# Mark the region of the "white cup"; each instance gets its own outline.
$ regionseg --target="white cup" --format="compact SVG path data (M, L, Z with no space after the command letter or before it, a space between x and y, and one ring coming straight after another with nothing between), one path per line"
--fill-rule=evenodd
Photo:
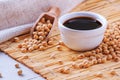
M61 36L62 41L64 42L66 46L74 50L79 51L83 51L90 50L95 48L102 42L104 35L105 29L106 31L107 24L107 20L102 16L96 13L92 12L84 11L80 11L82 12L74 12L66 14L60 17L58 23L59 28ZM95 29L87 30L77 30L66 27L63 24L64 22L72 18L76 18L74 17L90 17L99 21L102 25L101 27Z

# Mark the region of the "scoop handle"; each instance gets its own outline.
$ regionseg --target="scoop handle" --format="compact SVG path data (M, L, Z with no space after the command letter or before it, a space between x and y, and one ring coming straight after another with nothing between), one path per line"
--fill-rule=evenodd
M52 14L57 17L60 15L60 9L58 7L54 6L52 6L49 11L48 13Z

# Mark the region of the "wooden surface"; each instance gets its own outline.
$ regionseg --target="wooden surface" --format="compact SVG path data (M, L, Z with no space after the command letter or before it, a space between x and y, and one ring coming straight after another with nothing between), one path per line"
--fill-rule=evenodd
M0 80L46 80L44 79L40 76L39 75L39 74L34 73L32 70L22 64L21 64L10 57L3 52L0 52L0 73L2 74L2 78L0 78ZM15 69L15 64L18 63L20 67L19 70L20 68L23 72L23 76L19 76L17 73L18 69L16 67Z
M79 59L75 61L72 61L71 58L72 56L76 56L80 54L82 52L76 52L71 50L64 46L61 48L63 49L62 51L58 51L56 48L56 43L59 41L60 37L58 29L53 37L55 38L55 40L54 45L49 48L48 49L44 51L40 51L36 50L32 52L28 53L22 53L17 46L20 43L22 43L24 38L29 37L29 35L25 35L20 37L21 41L17 43L10 41L4 43L0 45L1 50L3 51L10 56L16 60L24 64L35 72L41 75L45 78L49 80L120 80L120 75L111 76L109 73L109 71L113 69L119 74L120 74L120 62L116 62L108 61L107 63L95 65L85 69L73 69L72 67L72 71L68 74L63 74L59 72L58 73L58 68L59 69L66 66L69 67L71 67L71 64L74 62L79 62L79 63L83 61L83 59ZM92 11L100 14L106 17L110 25L111 25L112 23L119 22L120 18L120 0L86 0L86 1L81 4L80 4L75 8L71 11L73 12L78 11ZM99 72L100 72L104 74L104 77L100 78L95 76L94 75ZM63 61L63 65L58 64L58 61L61 60ZM52 55L55 54L55 58L50 58L50 55ZM28 56L30 57L27 59L22 58L27 55Z

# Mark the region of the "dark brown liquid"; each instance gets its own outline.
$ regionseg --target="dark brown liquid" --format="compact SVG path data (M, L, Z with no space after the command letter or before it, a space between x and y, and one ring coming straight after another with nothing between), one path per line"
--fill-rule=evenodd
M89 30L98 28L102 26L102 24L98 21L92 18L88 17L78 17L70 19L65 22L64 23L63 25L69 28L77 30Z

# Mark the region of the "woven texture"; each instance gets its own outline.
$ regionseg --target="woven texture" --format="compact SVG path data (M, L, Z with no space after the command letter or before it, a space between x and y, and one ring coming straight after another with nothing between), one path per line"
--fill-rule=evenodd
M18 37L20 38L20 42L18 42L8 41L0 45L0 49L6 53L8 55L14 59L20 62L28 67L35 72L41 75L48 80L120 80L120 62L118 62L108 61L103 64L99 64L91 66L92 67L82 69L80 68L77 69L70 66L74 63L78 64L82 62L88 58L73 60L72 59L73 56L77 56L81 53L82 54L84 52L79 52L73 51L68 48L64 46L62 46L62 51L58 51L56 48L57 43L60 39L60 35L57 28L55 33L57 34L53 35L54 39L54 45L50 46L47 50L42 51L36 50L32 52L22 53L18 47L16 46L20 43L22 43L24 38L30 38L29 34ZM110 28L106 29L108 30L112 33L115 31L114 28L117 27L112 24L116 24L120 25L120 17L119 19L120 14L119 3L120 5L120 0L88 0L78 6L73 10L71 11L82 11L80 10L92 11L100 14L106 17L108 21L109 25ZM68 74L64 74L59 72L59 68L60 69L65 67L69 67L71 70L72 71ZM118 75L111 75L110 72L111 70L115 70ZM103 77L96 77L95 74L99 73L99 72L103 74ZM63 61L63 64L59 64L59 60ZM120 43L117 39L117 44L119 44ZM25 56L29 56L28 57L26 60ZM118 38L120 39L120 37L118 34ZM51 58L51 55L53 56L55 57ZM119 32L120 30L116 31ZM111 45L107 46L110 47ZM110 38L110 37L111 36L107 37ZM111 42L106 42L109 43ZM120 51L119 49L118 51Z

